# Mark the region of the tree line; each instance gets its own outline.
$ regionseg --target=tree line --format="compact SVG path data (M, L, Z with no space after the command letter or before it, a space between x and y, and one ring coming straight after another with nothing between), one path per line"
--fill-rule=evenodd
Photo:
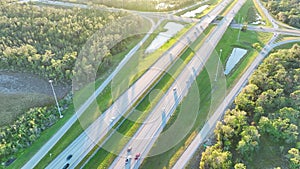
M104 5L109 7L122 8L133 10L148 11L168 11L182 8L187 6L192 5L199 1L195 0L179 0L181 1L175 0L158 0L160 1L154 0L92 0L88 1L82 0L64 0L62 1L69 2L74 2L83 4L96 5ZM157 8L158 4L162 4L162 8Z
M202 154L200 165L200 169L223 168L228 168L243 169L252 162L252 157L261 151L261 137L267 137L278 145L281 153L280 156L288 161L289 168L294 169L300 168L300 152L299 154L300 145L299 129L300 119L300 45L295 45L290 49L281 49L267 57L259 67L252 75L249 80L249 83L234 100L235 108L226 112L222 121L218 122L214 131L216 143L205 150ZM265 160L270 160L267 156ZM279 166L271 166L274 167L281 167Z
M33 73L45 78L65 83L69 83L74 73L73 67L81 49L88 39L96 32L108 24L115 21L128 14L121 12L114 13L101 11L96 9L79 9L75 8L69 9L61 9L52 7L38 6L23 4L14 4L1 2L0 11L0 64L1 69L17 71L24 71ZM96 40L110 42L125 38L121 34L123 29L138 29L142 25L143 19L133 16L128 18L122 25L117 25L112 28L111 33L101 39ZM107 55L112 55L112 52L117 53L125 49L127 44L125 40L125 43L120 43L113 52L111 48L107 49ZM98 61L105 61L102 58ZM100 66L110 66L104 64ZM105 57L98 55L99 58ZM84 66L88 68L89 64ZM108 59L105 63L109 63Z
M0 162L7 166L15 159L17 158L17 154L21 151L30 146L41 136L42 132L56 123L59 119L59 115L56 106L46 106L44 107L40 107L32 108L27 111L23 114L18 117L14 123L0 128L0 157L1 161ZM72 103L72 99L70 94L63 99L59 101L61 107L61 111L65 112Z
M290 1L284 0L263 0L264 3L267 9L279 20L285 23L295 27L300 28L300 0L288 0Z
M102 11L96 9L56 8L49 6L37 6L25 4L10 3L10 0L0 1L0 70L5 70L26 72L30 72L45 79L52 79L58 82L70 84L74 74L82 72L88 72L90 67L97 70L99 65L102 67L109 66L110 60L116 54L124 50L130 42L131 38L126 37L127 33L132 32L136 32L145 25L144 20L140 17L121 12L114 13ZM42 132L57 122L59 118L55 105L49 106L32 108L21 115L14 123L0 128L0 162L8 166L12 159L17 158L18 154L39 138ZM85 62L79 59L78 71L74 69L75 63L79 56L81 49L88 43L83 50L91 52L82 54L90 54L92 55L84 58ZM72 102L72 97L69 95L60 101L60 105L66 110ZM100 30L104 32L99 36L91 36ZM114 42L118 42L115 46L106 45ZM109 30L105 32L105 27L110 24ZM125 19L121 19L125 16L130 16ZM89 44L98 44L90 47ZM99 51L105 51L105 53L97 52Z

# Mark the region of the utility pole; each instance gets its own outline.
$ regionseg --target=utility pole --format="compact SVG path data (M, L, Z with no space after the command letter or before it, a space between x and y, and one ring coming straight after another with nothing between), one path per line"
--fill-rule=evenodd
M55 100L57 108L59 113L59 117L62 118L63 118L63 116L60 109L57 99L57 97L55 93L54 88L52 82L53 84L53 80L49 80L49 82L51 86L52 90Z
M239 42L240 38L240 34L243 26L241 26L241 28L239 30L238 37L237 41ZM242 20L241 25L243 21L243 16L242 18Z

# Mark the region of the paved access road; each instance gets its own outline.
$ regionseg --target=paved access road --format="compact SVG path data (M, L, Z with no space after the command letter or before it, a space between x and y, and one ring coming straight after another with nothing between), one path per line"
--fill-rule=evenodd
M97 143L110 131L111 127L115 125L118 121L145 92L147 92L152 83L157 80L164 71L168 69L171 64L178 58L185 47L190 43L196 40L202 31L201 30L206 28L213 20L224 8L230 0L226 0L219 5L214 9L212 11L210 16L203 19L203 21L197 24L193 27L168 51L146 72L123 94L114 102L112 106L105 111L95 122L91 125L77 138L60 154L46 167L49 168L59 168L64 166L67 162L66 157L72 154L73 156L68 162L70 165L70 167L74 167L78 165L81 160L86 156L95 145ZM110 121L111 119L115 119L111 122Z
M192 59L181 73L171 87L163 97L136 133L121 152L110 167L110 169L131 168L138 168L143 161L146 157L152 146L159 135L162 131L165 124L169 119L171 115L179 103L188 92L191 82L187 83L187 79L195 80L195 73L198 75L204 67L203 66L211 55L219 41L222 37L225 32L236 14L245 2L245 0L239 0L234 6L227 14L217 27L214 32L212 32L208 38L210 43L204 43L200 49L196 52L196 56ZM131 159L129 157L129 162L125 164L125 161L128 156L127 149L131 145L132 149L131 155L132 154L134 159L134 155L140 153L141 157L137 160ZM165 119L161 118L165 115ZM196 70L195 72L190 70Z
M248 25L247 28L247 30L262 32L266 32L273 33L289 35L296 36L300 36L300 30L296 29L286 29L278 28L274 28L259 26ZM231 26L232 28L241 29L241 27L244 25L238 24L231 24Z

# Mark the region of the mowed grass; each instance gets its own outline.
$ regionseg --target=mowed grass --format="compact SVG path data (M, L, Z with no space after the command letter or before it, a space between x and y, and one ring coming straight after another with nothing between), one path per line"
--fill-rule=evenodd
M83 129L87 127L107 109L113 102L117 95L121 95L127 88L121 88L120 90L112 89L112 84L110 84L104 90L84 113L79 119L63 137L59 141L50 151L52 154L52 156L45 156L39 163L35 168L43 168L47 166L52 160L54 160L57 155L78 136L82 133ZM79 95L75 96L78 100L77 100L75 105L81 105L84 101L83 97L87 99L89 95L90 97L91 91L95 91L95 85L101 85L97 82L91 84L86 88L81 91L79 91ZM153 58L155 55L157 60L162 53L172 46L176 41L172 39L151 55ZM142 62L144 66L143 71L146 67L150 67L156 60L149 57L150 59L146 61ZM178 33L174 38L180 38L188 29L192 25L188 25L188 26ZM116 76L115 80L118 79L122 80L127 78L132 79L130 74L124 74L121 77L118 73L118 77ZM127 72L132 69L134 69L137 67L128 67L125 65L123 69L119 72ZM141 62L133 56L129 62L133 61L136 62ZM124 55L120 55L120 57L124 58ZM119 85L124 86L124 84L119 83ZM118 94L114 94L117 90ZM133 80L130 82L132 83L135 81ZM125 87L131 86L130 84ZM111 93L112 90L114 93ZM129 50L125 53L129 52ZM141 55L136 55L139 56Z
M12 123L16 120L18 116L22 114L30 108L40 106L51 104L53 104L53 98L49 96L44 94L34 93L0 93L0 126L4 126Z
M238 29L228 28L225 33L224 35L216 47L216 51L220 51L220 49L222 49L222 53L220 59L224 69L226 64L226 63L234 47L235 48L242 48L247 50L247 53L227 76L227 86L231 86L237 79L239 79L249 65L250 65L257 55L259 51L258 51L252 47L252 44L257 43L258 43L263 47L268 41L272 36L272 34L270 33L260 32L248 31L248 30L244 32L242 30L240 33L240 38L238 42L237 38L238 39L239 30Z

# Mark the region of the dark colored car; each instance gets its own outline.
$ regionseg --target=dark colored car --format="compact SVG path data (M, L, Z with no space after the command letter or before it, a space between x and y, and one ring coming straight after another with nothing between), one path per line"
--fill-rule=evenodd
M69 157L68 155L66 159L69 160L72 158L72 155L69 155Z
M63 168L63 169L67 169L70 165L68 162Z

